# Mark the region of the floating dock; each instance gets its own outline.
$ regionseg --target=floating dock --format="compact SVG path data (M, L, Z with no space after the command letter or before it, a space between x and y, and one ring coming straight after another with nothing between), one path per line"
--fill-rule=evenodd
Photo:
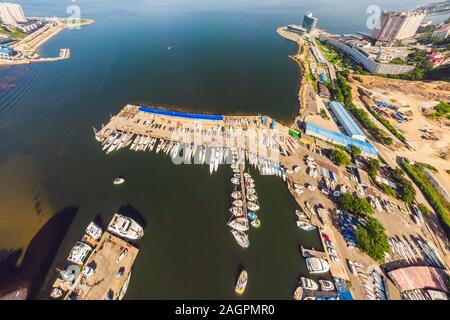
M57 299L70 300L121 300L126 292L131 275L131 270L139 250L135 246L108 232L106 230L98 241L87 235L84 235L82 241L94 248L84 264L80 266L81 271L73 281L69 282L58 277L54 283L52 289L59 288L63 295ZM94 270L92 274L88 276L84 273L86 267L90 267ZM120 261L118 257L126 248L127 252ZM122 275L118 276L119 269L122 271Z

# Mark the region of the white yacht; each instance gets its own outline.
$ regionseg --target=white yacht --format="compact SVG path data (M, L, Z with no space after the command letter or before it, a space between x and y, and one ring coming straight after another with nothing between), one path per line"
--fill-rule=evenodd
M236 230L244 232L244 231L248 231L249 228L248 225L246 225L237 221L237 219L234 219L227 224L227 225L232 228Z
M247 204L247 208L252 211L255 211L259 210L260 206L253 202L248 202Z
M310 273L324 273L329 271L329 265L327 261L323 259L315 257L309 257L305 259L305 260L307 268Z
M124 183L125 181L125 179L124 178L119 176L119 178L118 176L115 180L114 178L113 184L115 185L119 185Z
M243 201L241 200L236 200L232 202L233 206L238 207L242 207L243 205Z
M334 290L334 285L332 281L326 280L319 280L319 285L320 283L321 290L326 291L330 291Z
M102 233L103 233L101 228L96 224L94 222L90 222L90 223L86 229L86 234L87 234L96 240L97 240L101 237Z
M231 195L232 198L237 200L241 198L242 197L242 193L239 191L234 191Z
M316 289L317 291L319 287L317 283L313 280L305 277L301 277L301 284L303 288L303 289L315 291Z
M108 226L108 230L113 233L119 236L129 239L133 240L140 239L144 234L143 228L136 222L130 218L116 213Z
M72 249L67 259L67 260L77 264L82 265L85 261L89 255L89 254L92 250L92 248L87 244L83 242L79 241L78 241Z
M316 226L313 225L305 221L298 220L296 223L299 228L305 231L311 231L316 229Z
M242 247L244 248L248 248L250 244L247 234L246 234L243 232L237 230L231 229L233 230L230 230L238 244Z

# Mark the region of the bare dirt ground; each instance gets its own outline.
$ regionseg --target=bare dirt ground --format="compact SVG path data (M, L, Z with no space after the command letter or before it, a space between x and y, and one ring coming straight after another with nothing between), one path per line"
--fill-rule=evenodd
M398 149L392 156L399 156L430 164L439 170L436 174L438 179L448 191L450 188L450 181L448 173L445 171L450 169L450 127L439 122L430 119L424 116L422 112L422 107L432 106L436 104L440 101L450 101L450 83L439 81L430 82L397 80L371 76L358 76L362 81L355 80L352 85L355 86L360 86L370 91L372 95L372 99L376 101L383 101L396 106L402 107L402 110L410 110L413 115L413 120L401 123L391 118L387 118L393 126L399 128L404 136L414 144L415 150L409 150L405 148ZM423 132L419 129L425 129L430 130L437 136L438 140L426 140L422 138Z

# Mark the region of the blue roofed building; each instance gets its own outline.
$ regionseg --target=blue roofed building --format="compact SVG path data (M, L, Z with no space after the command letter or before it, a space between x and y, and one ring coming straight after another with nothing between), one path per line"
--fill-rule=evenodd
M310 136L312 136L331 143L343 146L347 148L353 145L357 147L361 150L363 156L371 158L375 158L378 157L378 152L374 146L368 142L353 138L345 135L339 132L334 131L323 128L313 124L309 122L305 122L305 133Z
M11 46L5 45L1 45L0 48L0 57L9 57L14 55L14 51Z
M341 103L332 100L329 104L331 110L335 116L340 125L344 128L345 133L352 137L352 138L364 141L366 140L366 136L363 132L361 128L357 125L355 121L350 115Z

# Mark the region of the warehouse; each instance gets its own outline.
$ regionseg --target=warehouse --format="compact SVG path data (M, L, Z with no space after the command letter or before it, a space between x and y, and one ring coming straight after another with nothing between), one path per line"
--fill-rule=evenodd
M345 133L352 137L352 138L364 141L366 140L366 136L350 115L345 109L341 103L332 100L329 104L331 110L339 123L344 129Z
M335 144L347 147L354 145L358 147L361 151L363 156L371 158L375 158L378 157L378 153L375 147L370 143L349 137L338 132L332 131L315 125L309 122L305 122L305 133L310 136L313 136L322 140Z

